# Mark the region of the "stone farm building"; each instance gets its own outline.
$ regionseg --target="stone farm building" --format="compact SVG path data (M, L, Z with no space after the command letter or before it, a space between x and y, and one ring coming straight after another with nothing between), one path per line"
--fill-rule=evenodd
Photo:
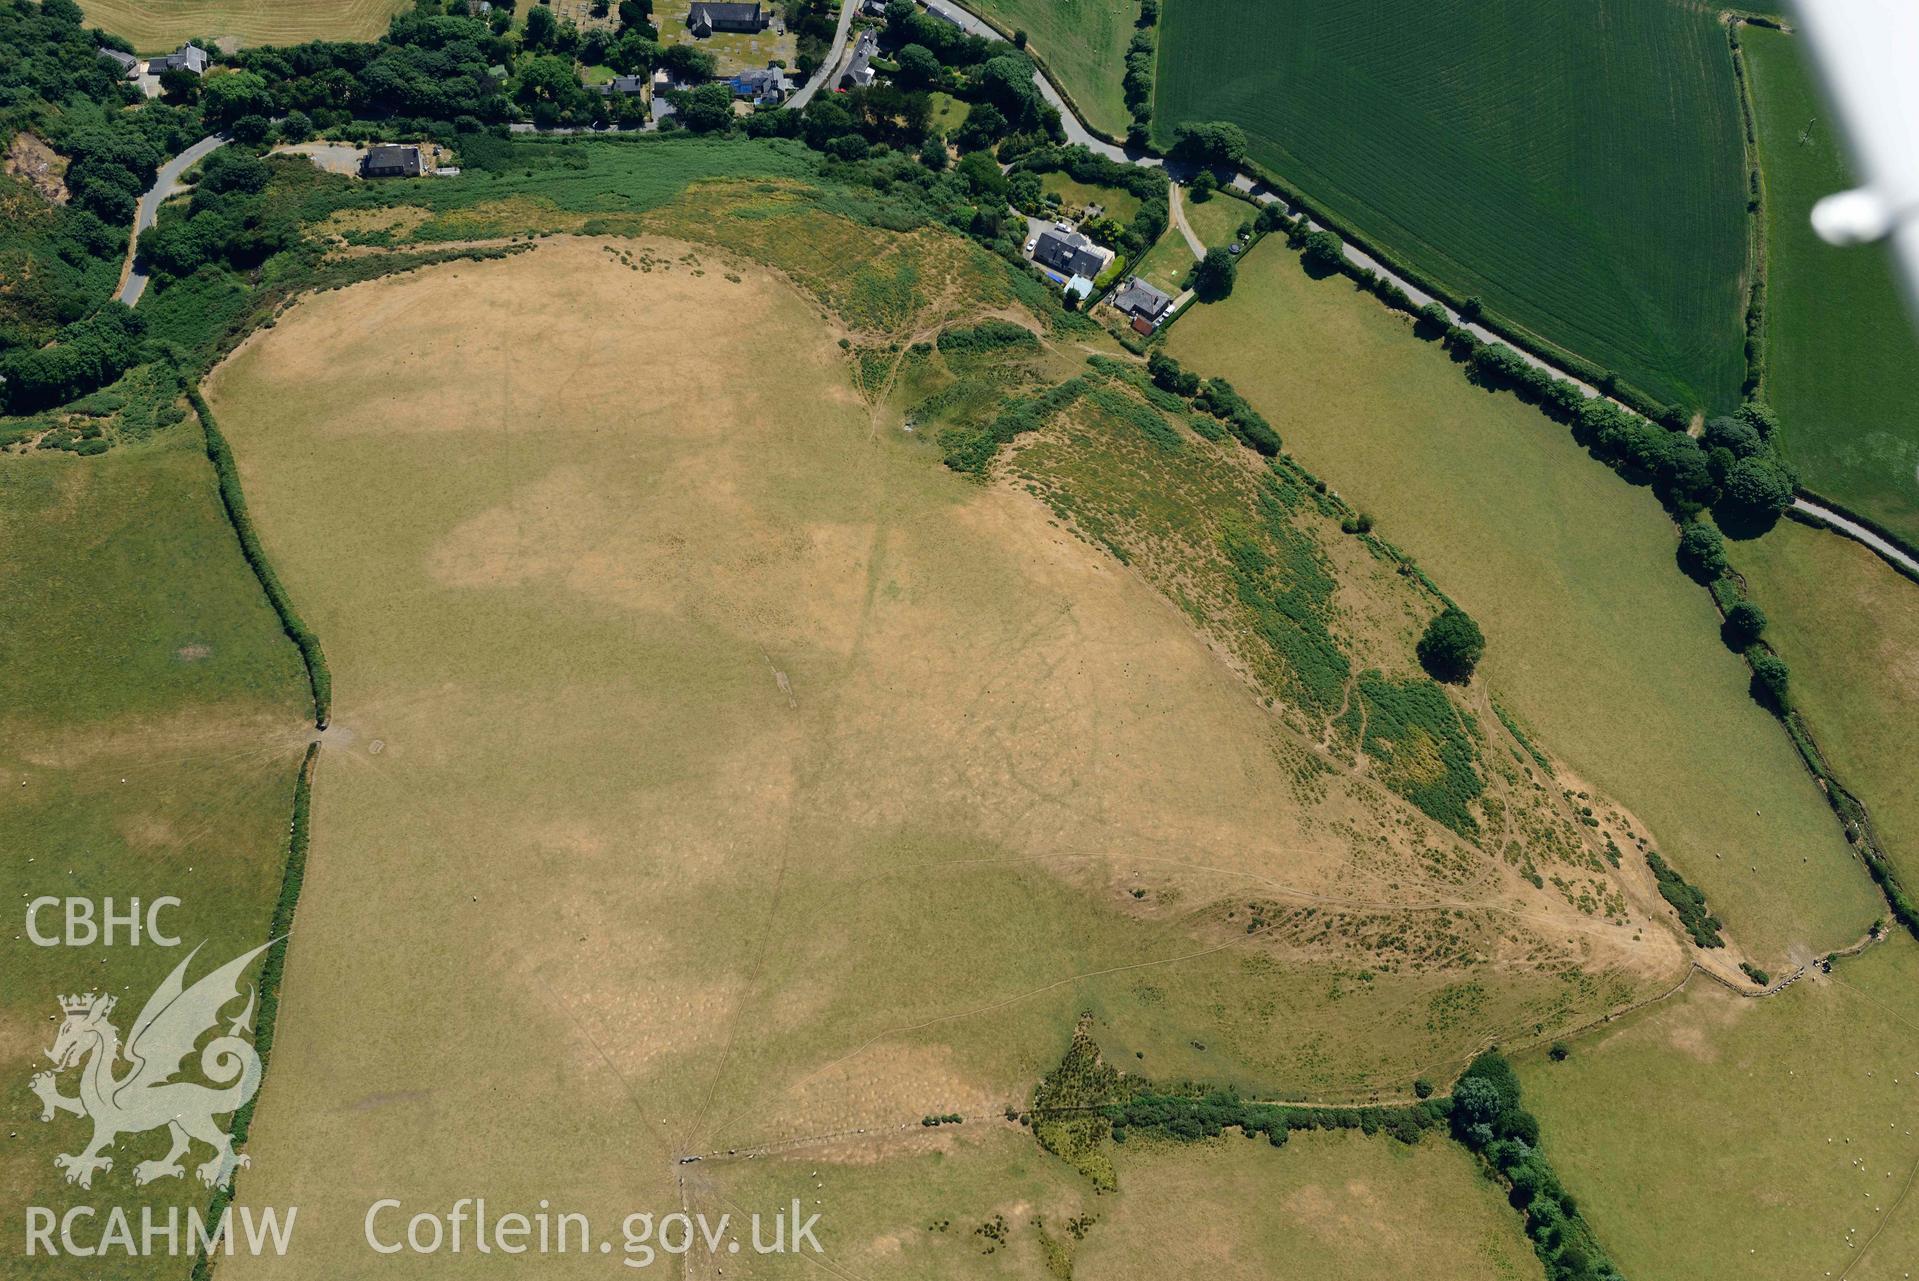
M708 36L718 32L757 34L766 27L767 22L760 3L693 3L686 17L686 27L694 36Z

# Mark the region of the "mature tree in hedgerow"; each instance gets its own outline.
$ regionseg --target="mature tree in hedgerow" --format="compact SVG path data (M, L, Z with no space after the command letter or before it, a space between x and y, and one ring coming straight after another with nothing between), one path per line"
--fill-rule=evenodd
M1766 455L1737 458L1727 471L1721 494L1715 510L1722 528L1736 536L1753 537L1769 529L1792 502L1794 481L1790 473Z
M1469 680L1485 650L1485 639L1479 627L1464 611L1455 606L1450 605L1429 623L1417 646L1418 657L1430 675L1436 680L1463 683Z
M1327 275L1341 270L1346 264L1343 242L1338 235L1328 230L1320 229L1310 233L1304 238L1302 259L1309 271L1316 275Z
M1767 624L1766 616L1758 605L1750 601L1739 601L1728 610L1722 624L1722 636L1727 644L1737 652L1742 652L1760 638Z
M1789 671L1786 663L1775 654L1763 651L1752 655L1752 692L1757 701L1783 713L1789 706Z
M1700 583L1708 584L1719 578L1727 568L1723 537L1715 527L1702 521L1687 522L1681 533L1677 555L1681 569Z
M1217 247L1209 250L1195 269L1191 285L1200 301L1211 302L1230 296L1236 279L1236 260L1226 249Z

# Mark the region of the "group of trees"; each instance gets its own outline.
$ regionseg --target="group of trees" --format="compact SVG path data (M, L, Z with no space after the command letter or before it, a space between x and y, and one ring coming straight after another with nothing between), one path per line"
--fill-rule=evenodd
M1155 350L1148 359L1147 371L1154 384L1161 390L1190 400L1195 410L1210 414L1224 422L1243 443L1266 457L1278 456L1282 443L1277 431L1223 378L1200 379L1198 375L1182 367L1177 360L1161 350Z
M1128 131L1128 146L1143 150L1149 145L1156 50L1155 31L1159 14L1159 0L1142 0L1141 11L1128 47L1122 84L1123 99L1132 118Z
M1509 1202L1526 1215L1526 1231L1551 1281L1619 1281L1616 1269L1599 1248L1574 1199L1564 1187L1539 1147L1539 1123L1521 1104L1521 1087L1511 1064L1494 1050L1477 1057L1453 1088L1450 1117L1454 1137L1483 1158L1507 1182Z
M142 235L139 247L140 260L160 285L189 275L210 262L237 268L251 268L298 239L298 217L282 202L271 202L265 193L273 170L258 154L232 146L214 152L204 161L185 209L168 209L156 225Z
M106 302L118 272L138 196L150 185L161 161L201 131L194 111L155 103L130 112L139 94L114 65L97 56L100 42L72 0L12 0L0 6L0 141L29 133L66 159L65 171L50 180L65 184L65 201L53 190L33 190L26 177L0 173L0 200L7 208L0 239L0 360L56 339L70 350L26 363L37 386L68 386L81 371L104 367L96 357L103 330L85 326L63 334Z

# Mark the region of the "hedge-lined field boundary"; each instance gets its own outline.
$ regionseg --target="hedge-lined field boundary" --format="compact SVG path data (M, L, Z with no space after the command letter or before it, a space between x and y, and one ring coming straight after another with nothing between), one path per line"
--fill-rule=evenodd
M320 749L319 741L308 742L296 779L286 859L280 893L269 925L269 943L258 982L259 998L255 1042L263 1077L271 1058L290 935L303 884L310 839L311 790ZM236 1150L244 1150L258 1096L258 1091L232 1115L230 1141ZM211 1231L234 1202L231 1185L215 1189L209 1202L205 1221ZM191 1271L192 1281L209 1281L212 1272L211 1249L201 1251Z
M188 386L186 395L202 426L206 453L215 470L221 498L244 557L257 578L285 632L299 650L306 670L313 702L316 727L325 730L330 720L331 677L319 640L301 620L264 551L248 511L231 450L196 382Z

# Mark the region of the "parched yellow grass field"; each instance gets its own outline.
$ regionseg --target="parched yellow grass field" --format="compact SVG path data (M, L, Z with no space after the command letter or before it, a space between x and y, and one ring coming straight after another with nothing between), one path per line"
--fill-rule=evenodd
M857 396L839 314L863 315L900 344L925 337L912 308L942 298L934 239L863 230L900 292L848 291L839 313L754 262L680 241L556 239L506 261L443 266L308 298L241 348L208 382L267 550L331 660L336 706L316 784L312 857L243 1199L303 1205L301 1258L222 1262L242 1276L301 1276L365 1257L359 1219L375 1196L431 1205L482 1193L497 1207L545 1198L602 1218L681 1205L676 1159L856 1130L918 1143L926 1113L988 1118L1024 1102L1085 1011L1139 1071L1393 1095L1483 1043L1583 1019L1677 974L1681 954L1669 931L1634 908L1591 918L1471 850L1375 783L1301 769L1296 740L1177 610L1024 492L956 477L886 407ZM1371 973L1361 943L1314 949L1245 924L1249 898L1326 911L1423 909L1466 942L1442 963ZM604 1261L573 1256L547 1270L603 1274Z
M87 21L128 40L143 53L167 53L189 38L233 39L243 46L298 43L310 40L370 40L385 31L392 16L408 6L405 0L327 0L322 4L305 0L86 0L82 7Z
M1219 1139L1186 1145L1140 1139L1115 1152L1119 1190L1099 1196L1063 1163L1038 1150L1025 1132L1001 1122L915 1135L883 1162L871 1144L695 1168L688 1180L712 1204L776 1204L799 1196L810 1213L817 1202L832 1259L848 1276L934 1278L1057 1277L1063 1259L1077 1281L1156 1281L1169 1276L1225 1281L1361 1281L1469 1278L1473 1281L1538 1281L1542 1269L1499 1189L1481 1175L1464 1149L1436 1134L1413 1146L1349 1132L1297 1132L1281 1150L1231 1132ZM743 1260L736 1275L756 1280L817 1275L817 1266L795 1259ZM996 1221L1005 1226L998 1242L980 1232Z

